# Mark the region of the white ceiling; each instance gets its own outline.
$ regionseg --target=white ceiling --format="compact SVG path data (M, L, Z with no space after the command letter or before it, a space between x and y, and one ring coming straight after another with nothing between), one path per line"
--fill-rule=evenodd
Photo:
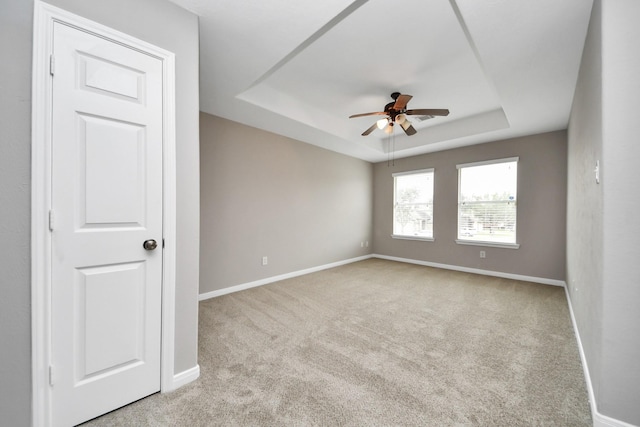
M451 115L422 121L411 119L418 133L410 138L396 129L393 142L396 158L512 137L563 129L567 127L579 66L593 0L335 0L313 1L271 0L265 3L243 0L171 0L200 16L200 107L202 111L362 159L375 162L387 159L389 137L378 129L365 138L360 134L376 121L376 117L348 118L352 114L382 110L394 91L414 95L407 108L448 108Z

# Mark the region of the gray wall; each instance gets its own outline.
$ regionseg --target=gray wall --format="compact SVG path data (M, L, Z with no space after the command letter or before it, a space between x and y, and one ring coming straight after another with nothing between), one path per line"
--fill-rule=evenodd
M261 279L369 254L371 247L360 248L361 241L371 241L372 167L369 163L201 112L201 271L200 292L204 293ZM261 266L262 256L268 256L268 266Z
M33 6L29 0L0 0L0 52L3 59L0 68L0 377L0 425L25 426L30 424L31 379L30 334L30 191L31 65L32 23Z
M634 226L640 207L640 179L638 173L640 122L636 117L640 107L640 52L637 45L640 35L637 19L640 14L640 3L635 0L595 0L580 71L569 127L567 279L573 308L590 374L598 412L609 417L640 426L640 371L638 363L640 359L640 310L636 307L640 297L640 248ZM602 173L600 185L595 183L593 170L596 160L600 161Z
M31 82L31 71L33 2L29 0L0 0L0 42L3 64L0 68L0 233L0 268L1 273L0 322L0 417L2 425L23 426L30 425L31 419L30 239L30 214ZM99 22L176 53L177 95L177 161L178 219L175 371L180 372L197 365L197 308L199 245L199 207L198 56L198 17L164 0L114 0L107 2L100 0L52 0L50 3Z
M488 143L395 160L395 166L388 166L387 162L374 164L374 252L378 254L471 268L564 281L565 273L566 160L566 131L548 133ZM519 249L508 249L460 245L455 243L457 231L457 164L511 157L519 156L518 174L517 242L521 245ZM404 240L392 238L393 173L435 167L434 188L434 242ZM479 258L480 250L486 251L486 259Z
M603 185L596 184L594 172L596 161L602 162L602 82L601 45L601 11L600 2L596 1L593 6L591 20L584 48L568 130L567 269L567 286L570 296L577 326L593 381L593 373L601 371L602 322L603 238ZM592 381L595 395L600 396L600 382Z

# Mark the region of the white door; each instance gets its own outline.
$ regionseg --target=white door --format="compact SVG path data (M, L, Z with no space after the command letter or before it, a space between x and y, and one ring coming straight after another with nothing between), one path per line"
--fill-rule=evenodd
M53 43L52 148L52 289L51 302L52 419L55 426L75 425L160 390L162 251L162 60L125 46L60 23L55 23ZM143 248L143 242L154 239L158 246L155 250Z

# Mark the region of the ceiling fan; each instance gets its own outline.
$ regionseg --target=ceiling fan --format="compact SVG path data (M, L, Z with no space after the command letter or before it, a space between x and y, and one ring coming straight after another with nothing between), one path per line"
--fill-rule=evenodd
M390 97L395 101L386 104L383 112L376 112L355 114L348 117L353 118L367 116L378 115L387 117L379 120L361 134L366 137L377 128L384 130L387 134L392 134L394 124L398 124L408 136L418 133L406 117L411 115L420 116L446 116L450 113L448 109L406 109L408 102L412 99L412 95L402 94L398 92L393 92Z

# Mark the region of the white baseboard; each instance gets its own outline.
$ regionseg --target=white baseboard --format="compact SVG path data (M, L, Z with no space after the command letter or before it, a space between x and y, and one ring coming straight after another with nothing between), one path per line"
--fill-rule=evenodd
M570 296L567 287L565 287L565 291L573 327L576 338L586 383L593 421L593 427L636 427L631 424L609 417L598 412L593 387L587 362L579 331L577 325L574 313Z
M438 263L390 256L377 254L373 254L372 257L394 261L402 262L426 266L457 271L483 275L510 279L537 283L556 286L565 287L565 282L561 280L543 278L493 271Z
M559 280L542 278L478 269L418 260L409 259L376 254L362 256L306 269L271 277L200 294L199 301L201 301L271 283L343 265L372 258L377 258L426 266L491 276L531 282L564 287L566 282Z
M593 414L593 426L596 427L638 427L633 425L601 414L597 412Z
M372 254L359 257L353 258L332 263L306 269L271 277L221 289L200 294L199 297L199 301L201 301L236 292L264 285L275 282L324 270L368 259L372 257Z
M161 390L164 393L173 391L189 383L195 381L199 377L200 373L200 369L199 364L193 367L184 371L178 373L173 376L173 380L170 388Z

